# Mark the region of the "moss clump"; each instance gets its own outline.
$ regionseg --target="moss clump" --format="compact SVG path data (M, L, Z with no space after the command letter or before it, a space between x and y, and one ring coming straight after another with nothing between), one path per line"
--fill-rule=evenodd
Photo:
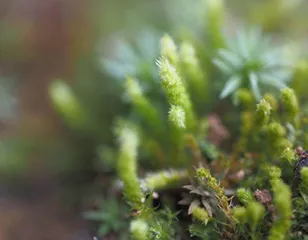
M307 147L307 104L302 99L306 98L298 88L290 88L293 79L292 71L301 71L295 75L297 82L301 75L306 76L304 69L298 69L298 64L292 65L289 61L291 57L284 49L274 50L269 43L268 33L262 33L261 28L252 27L238 32L235 37L223 32L223 26L230 27L223 19L227 12L224 1L208 0L202 19L207 21L203 29L198 29L197 33L190 29L182 29L181 33L171 29L169 34L161 34L161 40L156 40L156 60L146 61L142 52L126 58L127 64L134 67L128 76L123 74L123 81L117 82L130 101L121 116L124 121L117 125L115 134L119 140L106 143L116 157L112 176L121 182L117 187L132 208L127 220L130 224L130 234L135 240L174 239L189 239L193 236L204 239L294 239L298 236L307 237L304 223L308 216L308 192L307 153L297 146ZM67 122L78 125L87 124L83 115L84 108L67 87L56 82L51 88L51 95L56 108ZM146 50L140 39L134 44L126 46L126 54L134 52L136 48ZM127 73L118 66L117 71ZM293 57L292 61L303 61ZM148 73L140 77L139 72ZM121 59L121 67L125 68ZM109 124L106 129L112 128Z

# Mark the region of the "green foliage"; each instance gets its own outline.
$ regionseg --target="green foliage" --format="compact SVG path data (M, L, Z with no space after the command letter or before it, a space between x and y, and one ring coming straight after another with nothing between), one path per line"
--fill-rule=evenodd
M197 58L197 54L195 49L193 45L186 41L181 44L180 49L180 68L183 75L186 83L188 87L188 90L192 99L192 101L197 108L198 112L203 112L201 106L209 102L208 95L209 97L208 90L209 92L208 85L208 80L207 73L202 71L199 59Z
M199 2L204 8L202 18L205 22L195 23L202 28L190 29L182 22L186 20L179 17L170 25L177 27L158 37L156 32L148 32L147 38L136 35L131 44L127 42L116 43L114 58L104 59L104 65L110 75L116 79L121 95L125 94L127 107L121 116L115 115L113 119L122 118L115 131L117 142L99 144L105 146L98 152L107 165L113 168L122 184L120 188L125 200L131 205L133 217L130 221L130 231L132 238L149 240L190 239L194 237L206 239L291 239L299 234L306 235L304 223L308 216L307 199L307 169L298 167L299 155L297 146L307 147L308 142L306 113L307 107L303 100L306 94L294 81L303 83L306 76L306 65L297 61L296 53L290 55L282 48L275 48L259 27L252 26L246 31L239 31L234 42L232 34L222 31L231 27L223 20L227 16L227 2L208 0ZM88 125L86 110L66 84L55 82L51 89L51 95L56 108L68 124ZM277 32L278 38L274 35L270 36L280 44L284 39ZM292 169L297 166L302 175L300 180ZM221 100L232 95L232 102ZM180 214L176 213L177 208L182 209ZM181 6L174 6L173 12ZM276 96L280 90L280 99ZM215 97L220 93L220 98Z
M173 187L180 184L185 181L188 177L188 172L184 170L172 170L168 171L162 171L155 173L148 173L144 180L145 187L151 189L159 190L164 188Z
M58 80L53 82L50 88L50 94L53 104L58 112L60 113L67 124L75 128L79 129L85 126L86 122L86 117L87 117L81 104L76 97L69 85L64 82L60 80Z
M286 235L288 232L291 226L292 208L290 187L281 181L276 180L275 182L272 182L272 184L274 195L274 202L276 209L277 214L278 216L271 229L269 238L270 240L279 239L286 239Z
M237 188L237 192L236 195L241 202L246 205L250 202L254 201L253 200L253 196L251 192L250 191L243 188L239 188L238 190Z
M224 40L222 36L222 32L221 28L224 20L225 13L224 0L208 0L207 2L206 0L206 5L207 13L206 11L207 19L206 18L208 26L207 24L208 33L212 46L217 49L218 48L223 47L224 43Z
M139 143L139 139L136 131L133 126L131 126L124 124L122 127L120 124L118 131L119 144L120 146L117 167L118 174L124 185L124 194L129 202L135 209L139 209L144 201L144 197L140 187L138 178L137 173L137 150Z
M254 232L258 224L263 217L265 212L265 208L260 203L253 201L248 204L246 209L248 217L248 221L250 225L253 232Z
M281 155L281 159L284 161L287 161L289 164L294 165L294 164L296 161L297 160L295 152L291 149L290 148L286 148L282 153Z
M169 120L175 127L179 129L182 129L186 128L186 116L184 110L181 106L173 105L171 105L169 112Z
M237 90L235 96L235 103L238 104L242 105L246 110L250 110L253 106L254 108L254 98L251 92L249 89L241 88Z
M233 209L233 217L239 222L243 224L247 223L247 211L245 207L237 207Z
M199 221L205 224L207 224L210 219L210 217L207 211L204 209L200 207L194 207L192 211L192 216Z
M142 89L139 84L136 80L129 77L126 80L125 85L127 92L127 94L133 104L138 112L144 120L151 128L155 129L156 133L159 134L163 131L163 125L162 125L159 113L154 107L142 91Z
M162 79L162 85L166 93L169 103L172 105L180 107L184 110L185 114L186 124L188 128L194 127L195 123L195 119L192 107L192 104L186 89L182 80L176 70L174 66L170 63L168 59L163 56L157 63L160 69L160 75ZM173 122L172 119L169 120ZM170 119L170 114L169 117Z
M166 58L167 60L168 58L169 63L175 66L178 64L179 58L177 51L177 47L175 44L175 43L171 37L167 35L166 35L162 37L160 43L160 54Z
M220 95L220 98L224 98L236 92L236 90L242 87L246 88L249 87L257 100L261 100L261 87L273 87L277 89L284 88L290 76L289 64L280 56L283 50L275 49L273 50L271 46L269 46L269 39L262 36L260 29L254 28L249 31L242 31L238 33L236 41L232 42L227 42L227 48L218 51L218 56L213 61L216 66L225 74L229 77Z
M103 237L106 235L111 233L123 231L123 236L125 232L126 233L127 226L127 222L125 218L125 215L128 210L127 206L126 208L122 203L119 203L117 199L110 197L111 198L106 198L101 200L100 202L99 209L93 211L89 211L84 213L84 217L89 220L92 221L99 223L98 230L97 229L98 235L98 236Z
M133 238L137 240L144 240L148 239L148 225L145 221L138 219L134 220L132 220L130 226L130 230Z
M281 97L283 105L284 106L286 111L291 119L294 119L297 115L299 111L299 108L297 98L293 90L289 88L285 88L281 93Z
M120 39L112 39L112 41L115 41L114 52L109 53L109 57L105 57L101 59L102 66L106 71L108 73L118 80L124 80L128 76L133 76L139 79L142 79L142 86L148 89L153 87L153 82L157 77L157 71L153 63L159 54L159 33L154 30L148 29L140 32L137 38L132 41L125 40L123 37L119 40Z
M254 117L256 126L260 127L259 128L264 126L268 123L271 111L271 109L272 109L270 105L266 100L262 99L258 105L256 110L255 115Z
M198 168L196 174L199 179L205 179L206 181L207 186L216 192L216 193L219 198L224 198L224 191L220 186L218 183L216 178L212 177L208 169L202 168Z
M174 239L176 234L175 230L177 221L177 213L174 213L167 208L156 213L152 213L152 219L148 222L152 225L151 226L149 230L149 239L153 240L156 239L169 240Z

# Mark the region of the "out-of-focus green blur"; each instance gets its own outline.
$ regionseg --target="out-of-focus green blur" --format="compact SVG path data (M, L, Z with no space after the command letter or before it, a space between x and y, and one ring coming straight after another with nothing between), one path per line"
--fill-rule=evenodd
M87 136L80 135L76 136L64 126L55 113L51 105L48 94L48 89L51 82L59 78L71 83L74 89L87 106L87 111L95 113L92 120L96 123L93 130L97 135L97 140L110 142L111 136L109 126L113 117L122 109L119 100L119 93L114 91L112 83L99 64L102 51L106 50L105 45L113 35L119 33L129 37L133 36L148 25L153 26L164 27L163 12L160 1L83 1L71 1L61 0L41 1L33 0L25 1L5 0L0 3L0 106L0 131L1 176L8 180L34 177L35 175L58 174L82 170L91 169L92 153L92 144Z
M51 239L71 239L71 236L64 233L74 234L74 221L65 215L68 209L74 208L72 204L82 198L79 189L83 189L84 183L93 176L93 169L100 169L95 167L97 156L96 143L109 143L113 140L111 127L114 116L125 109L120 100L121 93L114 87L112 80L105 72L100 63L100 59L104 53L113 51L113 47L107 48L107 44L113 36L119 34L131 38L141 30L148 27L166 28L161 2L134 0L129 1L115 0L1 0L0 5L0 198L1 204L0 239L42 239L47 236ZM61 79L69 83L80 100L86 106L91 123L85 131L77 133L67 128L52 106L49 94L50 84L56 79ZM22 226L18 226L20 219L24 219ZM77 232L82 229L77 222ZM91 185L87 185L87 191L91 191ZM29 205L23 201L30 201ZM11 192L14 196L12 201Z

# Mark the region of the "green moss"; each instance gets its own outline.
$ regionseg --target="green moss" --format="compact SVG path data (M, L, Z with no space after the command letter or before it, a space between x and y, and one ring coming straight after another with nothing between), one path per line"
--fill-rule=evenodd
M137 34L133 45L122 44L119 51L123 56L109 65L117 79L113 83L129 101L123 108L123 112L103 112L104 118L111 113L113 118L126 119L117 126L115 133L118 141L104 142L99 138L92 138L93 142L107 147L109 154L101 154L101 159L116 167L108 170L113 179L120 180L121 185L107 186L108 192L119 189L125 200L131 205L133 218L127 217L130 227L131 236L135 239L155 240L188 239L193 235L203 239L289 239L299 235L307 237L303 229L308 213L307 202L308 176L304 152L297 146L307 147L307 107L305 90L307 71L307 60L295 60L295 52L287 54L284 47L274 50L267 36L276 38L269 33L262 33L261 29L248 26L246 30L241 29L235 36L229 33L229 23L223 20L229 13L229 2L210 0L199 6L201 14L192 19L203 19L196 25L204 27L197 30L180 28L190 24L170 10L163 11L178 24L159 39L152 38L153 33L139 39ZM75 131L92 123L86 112L91 106L84 106L69 86L56 80L50 88L52 103L68 125L73 126ZM276 32L280 44L286 40L280 32ZM109 131L111 126L102 124L100 132ZM180 8L181 1L175 1L173 12ZM295 167L297 171L301 171L301 179L293 174ZM183 214L175 213L179 207ZM152 41L156 42L149 47L147 43ZM237 24L230 29L238 29ZM146 58L149 53L153 58ZM256 1L253 6L260 4Z

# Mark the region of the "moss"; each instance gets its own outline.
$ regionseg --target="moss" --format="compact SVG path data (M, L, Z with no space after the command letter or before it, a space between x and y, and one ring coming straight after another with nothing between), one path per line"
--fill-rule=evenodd
M271 111L272 109L270 105L266 100L262 99L258 105L255 113L254 120L255 121L254 123L256 127L260 128L264 126L269 122Z
M189 36L178 35L176 30L162 36L161 40L151 38L157 45L156 49L148 48L144 39L138 39L137 45L123 47L123 58L114 60L119 66L113 70L119 74L124 73L116 82L129 100L124 111L114 116L125 120L119 124L115 132L118 142L103 143L118 154L112 178L120 179L120 188L125 200L131 205L130 234L135 239L155 240L189 239L189 234L205 239L291 239L299 234L308 235L302 230L308 214L308 180L306 152L297 146L307 147L307 120L305 116L307 109L305 91L296 85L294 90L290 88L292 77L291 73L294 69L296 81L304 85L307 70L306 61L297 61L295 66L289 63L290 58L295 54L287 55L284 50L274 51L268 43L267 33L263 33L260 28L241 29L235 38L227 32L223 34L224 18L228 12L224 1L209 0L198 10L203 10L202 20L203 28L196 31L187 28L184 32L190 32ZM89 124L86 108L67 85L56 81L51 88L52 102L68 125L82 126ZM157 58L155 65L155 59L145 59L146 52L151 50ZM181 27L184 20L173 16ZM266 193L266 201L259 196ZM181 214L177 215L177 208L181 209ZM139 72L147 73L140 77ZM102 140L95 138L95 143ZM109 125L101 128L109 129ZM140 56L136 53L141 49Z

